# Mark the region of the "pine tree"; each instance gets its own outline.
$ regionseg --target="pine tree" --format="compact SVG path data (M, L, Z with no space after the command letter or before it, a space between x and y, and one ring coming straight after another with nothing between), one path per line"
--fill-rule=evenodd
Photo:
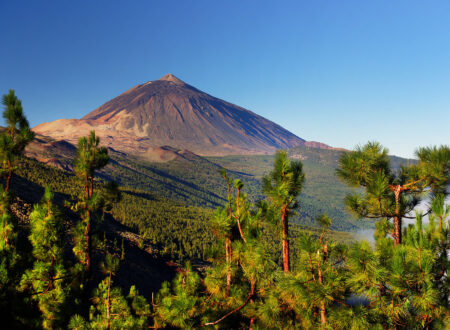
M6 191L0 186L0 243L0 251L8 251L14 247L9 247L16 238L15 224L12 220L12 216L10 212L10 207L11 199L10 194Z
M226 327L234 323L226 323L230 320L246 320L251 328L259 318L259 309L264 303L264 296L273 280L273 273L276 268L267 251L267 247L262 240L262 228L261 228L263 212L260 208L256 208L249 203L246 194L242 194L243 183L237 179L234 183L236 194L232 204L234 222L231 229L234 234L232 242L232 264L237 265L233 269L233 279L230 297L224 296L223 289L223 282L220 270L220 262L216 262L212 268L208 270L204 283L208 292L214 295L212 299L219 307L216 314L209 317L215 321L204 322L201 326L215 325L221 323Z
M432 232L428 235L427 239L435 243L434 249L436 252L436 260L433 271L435 282L440 296L439 301L443 302L443 306L449 308L450 286L450 280L448 276L448 270L450 266L449 256L450 240L450 228L449 224L450 220L450 206L445 204L445 199L443 194L437 194L432 201L431 208L432 212L429 217L429 222L428 226Z
M94 179L95 171L100 169L107 165L109 159L108 150L104 147L99 147L100 139L95 136L95 132L91 131L89 137L80 137L77 150L77 156L74 162L75 173L83 180L85 194L75 208L76 210L81 211L82 221L78 223L76 232L74 252L78 257L81 263L85 265L85 270L89 278L91 273L92 245L92 229L93 223L98 216L97 211L101 209L104 205L104 199L98 194L94 193Z
M122 199L122 194L120 190L119 185L114 181L108 181L103 192L102 196L105 204L104 209L106 211L111 211L112 208L114 204L119 203Z
M31 232L29 239L33 246L32 253L35 261L32 269L26 271L22 277L20 285L20 289L29 293L34 301L37 301L39 309L42 314L42 328L51 329L62 325L63 318L64 314L63 307L68 294L67 278L68 274L63 261L64 244L65 240L64 233L64 225L63 220L59 211L53 204L53 194L47 186L41 204L35 205L33 211L30 215Z
M347 208L359 217L378 219L384 219L385 229L390 231L396 245L400 245L402 241L402 221L414 210L420 199L425 188L431 187L435 193L441 191L449 179L450 152L448 147L443 146L439 148L423 148L418 151L419 163L401 167L400 171L396 172L391 169L387 150L375 142L370 142L362 147L357 147L355 151L343 154L340 159L337 175L351 186L364 188L364 194L353 193L346 196L345 201ZM393 219L393 229L391 232L389 226L389 219Z
M31 142L34 137L34 133L29 128L29 124L23 113L21 102L15 95L14 91L10 89L9 94L3 95L2 102L4 106L3 117L5 120L6 127L0 134L0 176L4 177L5 181L5 185L0 186L0 303L0 312L5 323L18 321L17 312L22 310L22 300L20 294L16 289L20 281L23 269L27 260L26 252L27 248L26 244L19 245L17 240L18 236L18 220L10 209L12 197L10 191L13 174L16 168L16 158L22 154L27 144Z
M273 207L277 209L281 217L283 256L283 266L284 272L290 272L289 240L289 218L298 206L297 197L303 186L305 177L302 168L302 163L299 161L292 161L289 159L286 151L278 151L275 156L274 167L270 174L264 177L262 183L264 191Z
M168 282L164 282L156 298L156 309L154 313L154 328L162 328L168 325L185 329L192 328L205 310L202 304L202 299L199 295L200 283L200 279L197 273L193 271L189 262L184 265L183 270L178 273L171 286Z
M0 185L0 315L5 324L11 323L15 322L14 311L17 306L17 292L16 287L20 281L22 268L21 263L23 258L17 248L17 239L18 235L17 220L10 211L10 194L4 190Z
M5 182L5 191L9 191L12 175L15 169L15 161L18 155L22 154L27 144L31 142L34 138L34 133L30 130L28 121L24 115L21 102L15 95L14 90L10 90L8 94L3 95L2 102L4 106L3 118L6 120L6 130L0 134L0 156L2 163L2 175L6 177Z
M13 173L15 169L15 162L17 157L22 154L27 144L31 142L34 137L34 133L29 129L29 125L27 120L23 113L21 102L15 95L14 91L10 89L9 94L3 95L2 102L4 106L3 117L6 123L6 128L0 135L0 159L2 166L0 170L0 174L5 178L4 194L3 198L6 202L10 198L8 195L11 183ZM6 246L9 244L9 233L13 233L13 224L8 223L11 217L7 211L5 210L2 216L3 242ZM3 206L9 207L9 202ZM3 186L1 190L3 191Z
M128 297L123 296L121 288L112 286L113 282L112 278L116 273L118 269L120 260L118 255L107 254L105 260L101 266L101 270L106 277L98 286L94 291L90 300L94 303L90 306L89 321L78 315L74 315L69 324L69 328L74 329L140 329L147 328L147 324L150 313L150 306L142 296L140 296L136 288L131 286Z
M338 320L336 314L346 308L347 286L345 282L348 275L347 267L345 262L347 251L345 245L328 242L325 235L331 223L331 219L327 215L319 216L317 220L322 229L321 236L317 239L309 233L303 233L298 240L298 246L300 250L300 256L296 264L296 270L279 277L274 288L274 297L277 297L280 306L284 306L284 313L277 318L288 320L287 327L313 328L339 328L339 322L343 322L344 318Z
M233 197L231 187L232 180L227 180L230 193L230 198L227 207L218 209L212 223L213 229L220 239L218 243L219 251L223 251L222 245L228 237L230 244L230 255L228 260L223 258L223 253L219 253L212 266L208 268L203 282L199 278L188 263L171 284L165 283L157 297L155 305L155 327L174 326L182 328L201 327L220 325L224 327L230 327L240 320L252 326L259 320L260 309L264 304L264 296L273 280L272 275L276 265L269 258L265 247L261 239L261 225L262 211L254 207L248 202L246 194L242 193L243 183L239 180L235 180L233 185L236 193Z
M403 176L415 177L425 186L432 187L433 197L429 224L424 225L420 214L416 214L416 224L403 229L403 245L397 245L385 233L392 228L383 221L378 221L375 248L366 242L339 244L329 239L330 218L325 215L316 218L322 230L317 236L303 232L298 238L294 268L288 272L278 270L269 256L269 248L264 231L270 229L261 225L270 223L274 215L280 219L280 203L275 203L277 195L284 195L290 186L282 179L270 181L269 197L271 208L266 201L259 203L257 207L252 206L242 192L243 184L238 180L233 183L225 174L229 195L228 206L218 209L212 222L213 230L218 237L216 255L203 280L198 275L188 264L181 270L172 284L165 283L154 304L154 327L193 328L211 326L222 328L248 327L253 328L320 328L324 329L401 328L444 328L448 318L448 207L444 204L443 185L447 182L441 177L445 167L444 157L440 157L441 161L421 159L417 166L403 169ZM377 165L359 174L376 178ZM226 258L227 246L224 242L227 236L230 240L230 261ZM385 160L382 154L374 163L380 165ZM371 155L375 158L380 155L376 152ZM281 190L276 190L277 185L282 186Z
M219 237L223 237L225 244L226 265L227 269L226 292L227 298L230 294L231 281L232 271L231 257L232 253L231 240L231 229L233 221L232 210L232 206L231 185L232 181L227 175L226 170L222 168L219 172L225 180L227 185L227 192L228 208L225 213L225 209L218 209L214 218L216 226L216 232Z
M438 226L434 221L435 215L431 213L429 223L424 226L421 213L416 213L416 225L409 225L403 232L404 240L401 246L395 246L391 239L383 237L377 237L375 250L366 242L357 243L351 249L348 262L350 270L347 283L354 292L368 299L366 306L367 319L384 327L411 328L443 328L448 302L444 297L447 278L446 270L441 278L440 275L441 266L439 258L440 244L441 244Z
M432 193L435 197L439 194L443 195L447 195L450 182L450 146L446 145L420 148L415 152L419 160L419 172L420 180L424 180L426 182L426 186L430 187Z

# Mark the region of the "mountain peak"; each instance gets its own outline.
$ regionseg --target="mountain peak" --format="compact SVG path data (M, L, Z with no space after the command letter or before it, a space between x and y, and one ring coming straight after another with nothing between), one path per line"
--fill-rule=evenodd
M172 74L170 72L159 79L159 81L168 81L177 84L182 85L186 84L184 82Z
M42 124L33 129L41 134L76 142L79 136L89 134L89 131L95 129L97 135L102 138L102 143L119 151L145 155L149 155L149 148L156 148L160 146L170 146L178 150L186 149L200 155L251 154L271 153L280 148L284 149L304 144L304 140L298 137L274 123L250 111L209 95L183 82L172 74L167 74L162 78L134 87L102 105L79 120L61 120L51 123ZM166 154L167 150L151 150Z

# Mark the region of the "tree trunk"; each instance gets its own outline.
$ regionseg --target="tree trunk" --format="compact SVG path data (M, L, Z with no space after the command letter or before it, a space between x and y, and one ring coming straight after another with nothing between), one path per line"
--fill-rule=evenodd
M320 256L320 250L317 251L318 257L317 261L318 277L319 283L322 284L323 282L323 277L321 268L320 259L321 259Z
M92 177L90 177L90 197L92 197L93 193L93 186L94 178Z
M401 219L397 216L395 216L394 219L394 235L395 245L401 245Z
M323 328L325 328L327 321L326 315L326 311L325 304L323 300L322 301L321 299L319 308L320 314L321 324ZM318 250L318 259L317 263L318 273L319 283L322 284L323 284L323 276L321 267L320 262L320 250Z
M230 293L231 281L231 256L232 252L231 247L231 237L226 236L225 241L226 254L227 270L227 276L226 293L226 297L229 297ZM232 217L231 196L231 189L229 181L227 185L228 191L228 205L229 211L230 223L232 223L233 215Z
M311 255L308 251L309 263L310 267L310 271L312 275L312 277L315 283L316 280L313 267Z
M328 259L328 247L327 243L323 245L324 253L323 260L325 263Z
M402 190L402 187L398 184L395 188L394 192L395 196L395 206L394 227L394 235L395 245L401 245L402 239L402 220L400 214L400 204L399 206L400 198L400 194Z
M87 175L85 178L86 183L85 181L86 198L86 200L88 200L90 196L89 195L89 183Z
M86 270L88 277L90 277L91 269L91 252L92 248L91 235L91 221L89 212L89 210L87 214L88 218L87 220L88 222L84 234L86 243L85 258Z
M323 301L321 301L320 304L320 313L321 325L325 328L327 321L326 314L326 310L325 305Z
M253 326L255 322L255 317L253 317L250 319L250 323L249 328L250 330L253 329Z
M283 268L285 273L289 272L290 270L289 248L288 226L288 221L286 207L283 207L282 212L282 230L283 250Z
M231 240L228 236L225 241L226 254L227 272L227 276L226 293L226 297L229 297L230 294L231 280Z
M8 192L10 187L10 184L12 176L12 166L11 161L8 161L8 175L6 181L5 193L6 192Z
M418 247L418 262L420 271L422 271L421 258L421 249L422 248Z
M240 235L243 241L246 243L246 240L243 234L243 233L240 220L240 206L239 202L240 194L240 189L237 189L237 193L236 208L237 206L236 211L237 215L236 218Z

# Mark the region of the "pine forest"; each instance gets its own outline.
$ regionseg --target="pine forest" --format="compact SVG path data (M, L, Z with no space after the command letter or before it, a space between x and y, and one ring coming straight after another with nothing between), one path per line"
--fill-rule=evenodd
M373 140L348 152L297 147L277 151L275 155L207 157L187 155L165 163L146 162L105 147L95 131L80 137L62 166L54 167L26 155L33 143L43 143L43 137L31 130L20 100L12 89L2 98L4 125L0 134L0 314L4 329L195 329L450 329L449 231L450 205L446 203L450 181L450 149L448 145L418 147L415 160L409 161L389 156L387 148ZM374 233L370 240L359 239L352 232L368 228Z

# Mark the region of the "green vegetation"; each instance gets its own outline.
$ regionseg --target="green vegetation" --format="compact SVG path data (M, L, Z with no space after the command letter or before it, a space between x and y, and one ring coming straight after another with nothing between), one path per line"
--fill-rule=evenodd
M216 325L222 328L229 328L237 325L268 328L295 327L313 328L384 327L443 327L446 319L447 284L448 218L443 200L435 199L430 225L424 225L418 220L417 225L404 229L405 242L398 249L388 234L378 235L376 247L364 243L342 244L329 229L331 222L329 217L320 217L318 229L307 229L294 226L290 230L291 271L284 275L282 271L282 251L279 239L279 228L270 221L277 208L275 203L261 204L262 208L257 207L242 191L245 187L240 180L233 181L226 173L225 191L230 190L230 202L213 217L207 214L199 221L203 209L197 208L199 215L194 213L184 229L197 221L200 230L186 234L186 241L195 232L206 247L197 251L205 255L212 241L216 243L208 259L212 261L212 266L207 268L204 278L188 265L182 269L172 285L165 284L151 308L142 298L138 299L141 309L132 305L131 295L126 298L120 289L112 287L109 274L114 275L113 268L104 267L106 277L93 292L92 306L87 316L73 316L70 322L71 328L106 327L109 321L111 329L132 324L139 328L147 323L156 327L171 326L184 328ZM170 212L164 213L169 206L180 212L188 210L185 206L167 201L163 202L155 196L130 189L124 189L122 201L112 207L111 212L117 216L136 220L127 222L147 235L146 240L165 246L163 240L158 241L158 234L167 238L173 235L168 229L177 229ZM66 191L66 197L83 192L81 181L71 174L23 158L28 174L33 173L44 183L46 175L61 175L61 180L55 180L52 184ZM137 205L146 200L141 210L162 204L160 215L153 214L160 219L158 233L147 223L140 221ZM177 258L184 253L174 244L173 257ZM355 303L351 302L354 295L364 297ZM441 273L445 274L437 280L435 274ZM225 242L229 237L231 249ZM212 237L208 244L204 237ZM405 280L397 280L402 273ZM73 187L78 181L78 189Z
M331 229L342 231L356 231L359 229L370 228L372 224L368 221L361 221L355 222L346 211L342 201L347 193L353 192L353 189L348 187L339 180L335 175L335 171L341 151L329 150L321 150L305 147L297 147L289 150L289 156L294 159L301 160L303 164L303 169L306 178L302 192L299 198L300 207L298 213L291 218L292 222L301 225L311 227L317 226L315 221L316 217L322 214L327 214L334 219ZM261 181L262 177L270 172L274 160L274 156L268 156L253 155L249 156L241 156L209 157L210 160L220 165L237 173L248 173L254 175L250 177L241 178L249 194L255 200L263 199Z
M217 195L224 205L213 214L211 210L184 205L132 187L120 189L114 182L106 182L107 172L101 172L101 179L95 178L96 172L105 167L109 159L107 150L99 146L100 142L93 131L89 137L80 139L74 164L75 173L59 170L22 157L24 146L31 140L21 140L22 145L14 151L0 148L0 158L13 161L4 163L4 179L9 188L0 187L0 313L5 326L12 328L130 329L157 328L298 328L345 329L350 328L441 329L449 326L449 225L450 207L444 203L450 176L450 149L446 146L418 149L418 162L393 168L385 150L378 143L370 143L352 152L340 154L339 159L312 152L308 155L325 167L316 171L316 177L332 168L330 164L336 160L339 177L360 189L346 197L346 206L360 217L372 218L376 225L375 244L351 241L345 233L333 232L332 216L324 214L316 217L316 228L307 228L289 224L289 219L304 209L300 192L308 178L299 159L306 156L294 150L292 161L283 150L274 155L273 168L262 180L263 198L249 197L245 192L244 177L251 182L256 180L238 171L230 172L202 159L216 170L220 169L222 188ZM166 282L151 303L139 294L133 283L127 283L129 295L124 295L121 287L115 286L121 261L128 258L123 244L109 246L106 237L101 241L100 224L115 218L140 232L140 248L148 248L149 243L162 254L178 260L200 258L210 261L200 273L188 261L171 283ZM416 223L402 228L402 221L425 195L426 190L431 199L427 224L423 219L423 213L415 212ZM139 163L132 172L125 170L124 180L130 180L136 171L148 178L150 171L175 182L177 178ZM188 181L179 181L190 194L215 188L215 181L194 185ZM12 194L35 203L30 214L19 213L17 206L22 202ZM2 133L11 137L20 131L20 125Z
M416 224L403 229L403 235L406 239L399 244L387 231L378 230L375 247L366 242L344 244L331 240L325 235L332 223L331 218L325 215L316 219L322 230L318 238L309 233L301 233L296 239L298 252L293 259L294 266L291 272L276 265L268 252L271 248L263 233L271 227L270 214L279 213L280 200L272 197L282 196L281 192L273 194L274 186L270 187L269 204L251 205L245 197L238 197L242 184L235 184L234 197L231 205L217 211L213 227L217 236L217 251L225 251L216 255L213 266L208 269L205 278L201 279L188 264L171 285L165 284L156 300L154 326L161 327L195 328L209 326L217 326L221 328L311 328L334 329L388 328L405 329L444 328L449 326L448 302L448 273L449 207L445 206L442 191L433 198L429 223L423 225L421 213L416 213ZM450 159L447 146L439 149L427 149L432 153L437 150L440 156L421 157L417 167L433 190L436 182L448 184L449 180ZM345 171L353 177L362 172L356 168L340 167L340 171ZM279 169L283 159L279 154L276 159L274 174ZM379 172L373 166L365 173L370 176ZM345 155L340 163L345 164ZM283 186L281 178L278 183Z
M49 329L63 326L63 310L65 301L69 292L68 281L67 282L68 273L63 259L64 237L64 225L61 213L53 204L53 195L50 189L46 188L42 203L34 205L34 209L30 216L31 232L29 239L33 247L32 253L35 260L32 269L26 270L21 279L19 290L28 292L31 296L32 300L37 302L38 307L42 314L42 327Z
M243 156L208 157L206 161L203 157L195 156L180 158L164 163L153 163L129 155L125 156L119 153L111 152L111 163L100 173L101 177L108 180L115 180L123 187L127 187L141 191L152 192L156 195L185 205L209 208L215 208L226 201L227 191L218 172L221 167L226 168L230 176L243 182L247 194L252 201L256 201L264 199L261 181L262 177L270 172L275 156L261 156L257 155ZM309 226L316 226L315 218L321 214L328 213L334 220L332 229L342 231L354 231L371 227L371 221L353 221L342 203L342 199L353 190L338 179L335 173L341 151L329 150L321 150L305 147L297 147L289 151L290 157L302 160L306 177L305 184L299 199L301 206L297 216L291 218L293 223ZM391 158L394 164L405 163L405 159Z
M344 154L340 159L340 166L336 173L350 185L365 187L364 195L356 193L347 195L345 199L346 207L360 217L373 218L377 219L384 218L383 222L377 222L384 231L391 233L397 245L401 245L402 237L402 219L407 217L414 210L426 188L431 188L430 192L435 195L445 192L448 182L447 178L448 174L446 169L450 155L447 147L433 148L423 148L418 151L419 163L401 167L398 171L393 171L389 165L388 151L376 143L370 143L351 152ZM388 219L393 219L393 227L392 229Z
M82 193L77 202L71 205L73 209L81 214L70 235L67 235L61 214L54 204L54 196L49 187L45 188L44 198L40 204L35 204L33 212L29 215L30 231L28 241L32 247L31 253L23 249L18 254L21 243L17 238L20 229L26 232L27 228L9 225L0 251L3 279L0 288L3 301L15 304L3 306L2 312L6 325L47 329L72 327L73 328L141 328L146 326L150 314L148 305L143 297L139 295L135 287L131 287L128 297L124 298L120 287L112 287L112 275L116 272L119 265L119 258L108 254L104 258L102 270L107 276L90 295L94 282L91 260L98 241L95 236L95 226L100 219L99 214L110 208L112 203L120 200L120 195L115 184L107 184L101 194L94 193L94 178L95 170L105 165L108 160L106 149L98 148L99 140L93 132L88 139L81 137L75 163L77 173L81 179ZM64 258L68 239L73 242L73 253L69 260L74 262L66 262ZM4 214L10 214L9 192L1 188L4 197ZM31 267L19 262L28 257L34 260ZM107 203L104 198L110 198Z
M99 174L106 179L113 179L123 186L142 191L151 192L157 192L158 196L188 205L212 208L222 204L225 196L221 196L223 187L219 185L218 166L198 157L192 160L180 159L182 160L174 160L167 163L150 163L144 160L128 155L126 157L119 153L112 153L110 164Z
M23 271L29 266L29 261L25 256L29 255L30 244L19 244L18 218L11 211L11 201L12 197L10 192L12 175L16 169L16 161L23 151L25 147L33 138L33 134L29 129L28 123L23 113L21 102L15 95L14 91L10 89L9 94L3 95L3 102L4 108L3 115L8 126L0 135L0 158L2 162L0 173L4 180L6 186L0 185L0 303L0 307L2 319L9 323L14 324L14 314L24 308L26 299L21 295L17 289L19 287Z
M85 270L89 278L91 273L92 245L93 238L92 235L92 228L99 220L99 212L104 206L104 201L103 196L94 193L94 179L95 171L105 167L109 159L106 147L99 147L99 138L95 136L95 132L93 130L89 137L80 137L77 150L77 156L74 161L76 175L81 179L84 184L84 192L79 198L78 203L72 206L74 210L80 212L80 216L81 220L77 223L75 233L75 245L73 249L74 253L77 257L81 264L85 265Z
M7 127L0 135L0 152L2 164L2 167L0 171L1 175L5 177L5 191L9 191L12 175L16 168L15 163L17 157L22 154L27 144L28 144L34 139L34 133L30 130L28 121L23 114L21 102L15 95L14 90L10 90L9 93L3 96L2 102L4 106L3 118L5 119Z
M212 209L184 205L180 202L172 201L150 192L121 187L122 199L113 205L110 211L114 218L134 230L142 236L143 243L150 244L154 250L176 261L181 261L187 258L192 259L206 259L214 238L212 234L207 228L208 224L214 213ZM73 173L65 171L22 157L18 163L17 180L21 185L20 195L32 202L38 202L44 191L44 187L48 186L55 192L58 199L69 199L75 201L83 192L82 184ZM319 233L320 230L301 225L291 224L290 229L291 235L297 236L301 231L308 230ZM342 232L334 231L330 233L337 239L349 241L353 239L352 235ZM278 248L274 245L274 258L279 262ZM99 189L104 189L103 181L99 180ZM271 242L278 242L278 238L272 235ZM247 192L245 185L242 191ZM18 178L24 178L23 182Z
M155 250L178 261L184 258L194 258L205 259L213 238L208 232L206 225L213 214L213 210L196 207L188 206L158 196L147 192L128 188L121 188L122 199L112 205L110 212L115 219L139 233L147 243L152 244ZM82 195L84 190L81 182L73 173L61 170L23 157L18 165L17 180L22 185L20 195L33 202L37 202L43 193L43 187L48 186L56 193L58 198L76 201L78 197ZM106 192L106 186L103 181L98 181L99 189ZM24 179L22 183L20 178Z
M150 309L149 305L143 297L139 295L135 287L131 286L128 297L124 297L119 287L112 287L113 282L112 278L119 266L119 257L107 253L104 264L102 262L102 272L107 276L98 286L94 291L91 299L93 303L90 307L88 321L79 315L74 315L71 319L69 325L69 329L142 329L147 328L148 320L150 313Z
M282 232L283 254L283 266L284 272L290 272L289 237L289 218L299 206L297 200L297 196L302 189L305 178L302 169L302 163L298 161L291 161L288 157L286 151L278 151L275 157L274 168L269 174L263 178L263 189L269 200L274 211L275 209L275 215L267 218L274 219L274 222L278 224L281 222Z

